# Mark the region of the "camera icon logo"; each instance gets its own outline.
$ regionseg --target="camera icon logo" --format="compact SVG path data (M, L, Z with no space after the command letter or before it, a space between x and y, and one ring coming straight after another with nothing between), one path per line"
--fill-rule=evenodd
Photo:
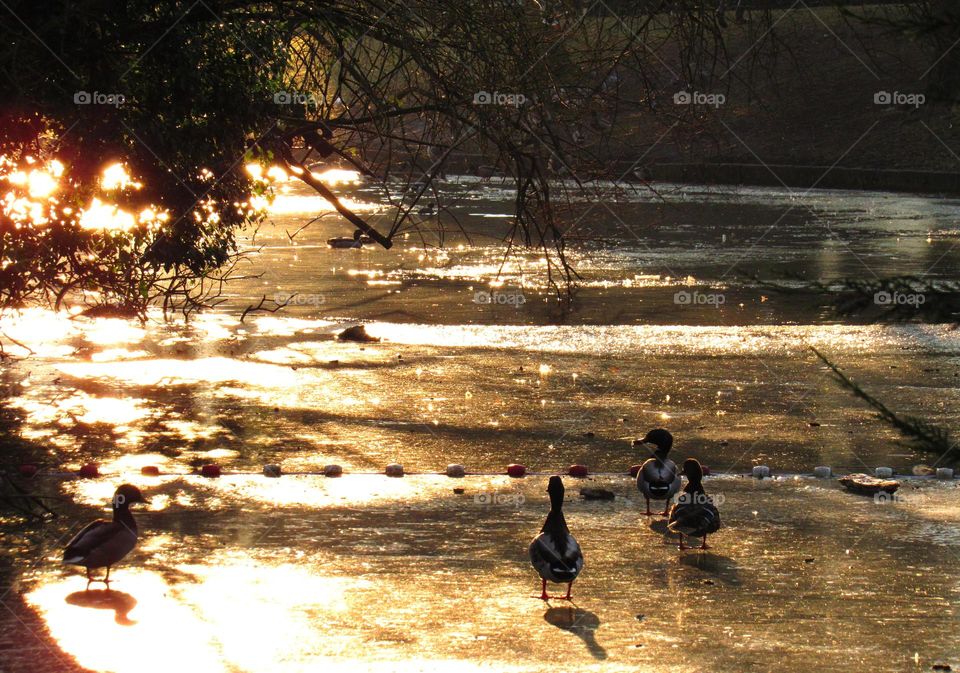
M92 101L92 96L89 92L83 91L79 91L74 94L73 100L75 104L84 105L90 104Z
M292 103L292 98L291 93L283 91L274 93L273 100L275 104L279 104L284 105Z
M473 100L473 104L478 105L487 105L492 103L492 96L489 92L485 91L479 91L474 94Z
M679 291L674 294L674 303L678 305L688 305L692 303L693 296L690 292L684 291Z
M874 504L885 504L898 503L902 502L902 498L898 494L885 491L881 491L874 494Z
M673 98L674 104L679 105L688 105L692 103L692 93L685 91L681 91L674 94Z
M892 304L893 298L890 292L884 291L877 291L874 296L874 303L881 306L888 306Z
M892 102L892 93L885 91L879 91L874 94L874 103L880 105L890 105Z

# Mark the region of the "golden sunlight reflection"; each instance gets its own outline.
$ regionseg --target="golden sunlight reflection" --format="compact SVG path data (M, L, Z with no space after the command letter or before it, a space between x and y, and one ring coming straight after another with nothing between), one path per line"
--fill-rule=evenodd
M180 502L181 496L204 503L212 509L228 506L250 507L254 506L323 508L359 505L378 505L386 503L401 503L407 506L419 502L428 502L450 494L449 479L442 475L408 475L401 479L388 478L381 474L358 473L348 464L342 465L347 475L341 478L327 478L319 474L302 475L286 474L280 479L268 479L260 475L226 474L216 480L194 475L146 477L139 474L139 468L145 465L158 465L162 471L183 468L180 464L158 458L153 454L143 454L150 458L128 460L120 459L102 463L103 473L119 472L120 476L112 479L78 480L70 483L64 490L74 502L107 510L108 504L120 478L142 488L151 502L149 510L159 509L155 502L161 493L168 497L163 502ZM510 489L509 476L489 478L492 486ZM291 469L322 469L320 465L298 465L292 460L283 464ZM208 452L204 457L214 460Z
M79 325L86 340L96 345L111 345L118 344L127 346L141 342L146 337L146 330L136 321L112 318L98 318Z
M34 398L32 392L10 399L9 406L25 411L29 423L39 425L52 423L69 424L76 422L89 424L104 423L122 427L144 418L152 413L147 404L146 400L133 398L94 397L82 391L75 391L71 395L59 397L53 400L42 398Z
M807 325L769 327L659 325L573 326L477 325L433 325L402 323L373 322L365 325L369 334L395 344L430 346L436 344L473 348L515 349L536 352L616 354L623 353L782 353L806 351L810 345L851 352L871 351L881 346L896 347L912 337L909 330L899 331L877 326ZM927 327L925 338L938 339L947 334L947 328Z
M331 203L321 196L315 195L279 194L267 208L273 215L327 212L334 212L335 208ZM374 202L369 202L341 196L338 201L344 206L355 212L373 212L382 210L386 208L381 204Z
M89 358L95 362L99 362L123 360L133 360L150 356L149 352L142 350L136 350L134 351L123 348L113 348L93 353Z
M117 162L105 168L102 174L101 181L101 188L107 191L120 190L129 188L134 189L138 189L142 188L142 183L135 181L129 174L124 164Z
M225 476L208 484L212 490L218 492L222 498L238 498L244 501L252 501L279 507L307 506L316 508L348 504L353 505L389 502L409 503L413 500L425 499L447 493L449 485L440 478L416 478L390 479L378 474L350 474L347 478L331 479L315 475L288 475L279 480L275 479L252 478L243 475Z
M147 332L139 322L117 318L71 319L70 315L39 308L7 311L0 319L0 330L17 342L33 350L35 355L61 357L69 354L77 348L66 341L79 337L90 343L100 346L115 345L129 347L143 341ZM144 351L128 351L123 347L113 351L118 359L128 359L138 356ZM26 354L25 350L17 343L10 343L6 347ZM106 350L90 356L96 359L105 359L109 357Z
M20 168L4 157L0 157L0 181L4 181L12 187L0 198L0 212L11 220L16 226L33 225L39 226L48 223L57 203L54 195L59 188L59 179L63 176L64 165L55 159L35 168L36 160L28 156L25 160L27 167Z
M38 355L48 357L66 356L73 351L74 347L62 341L77 332L77 325L64 314L38 308L31 308L15 311L9 311L0 316L0 329L10 337L10 342L4 345L5 349L19 356L24 356L29 354L24 345Z
M213 642L210 626L200 618L192 607L167 595L169 587L159 574L125 567L118 575L109 596L102 588L94 594L93 600L83 592L85 581L78 577L47 582L25 596L26 600L44 619L53 639L84 668L119 673L167 673L173 670L201 670L213 673L227 670ZM163 646L173 642L176 646Z
M349 591L369 584L362 580L317 575L305 564L277 564L272 560L237 551L217 553L203 565L177 565L175 571L189 580L169 585L159 573L128 567L117 571L111 590L82 591L86 581L75 575L65 579L51 578L26 595L26 602L41 615L58 645L84 668L117 673L168 673L172 671L304 671L316 654L318 639L323 638L329 647L327 624L347 610Z
M58 183L54 176L44 171L38 170L32 170L27 177L28 194L33 198L44 198L48 197L57 189Z
M65 363L56 367L63 373L81 378L111 378L141 385L183 385L201 382L219 383L234 381L256 386L288 388L297 385L297 375L288 368L265 364L248 362L222 357L211 357L193 360L163 359L129 362Z
M346 185L356 185L361 183L361 175L358 171L347 169L332 168L321 172L312 172L311 175L316 179L322 181L331 186Z
M105 203L95 197L89 206L82 211L79 222L81 227L87 229L106 229L124 231L128 231L136 225L136 218L132 214L121 209L115 205Z
M259 163L252 162L245 165L245 169L248 175L256 181L267 183L282 183L297 179L295 176L291 176L282 167L275 165L265 167ZM315 180L319 180L332 187L343 185L356 185L361 184L362 180L360 172L352 169L331 168L320 172L311 171L311 175ZM294 169L294 173L303 173L298 169Z

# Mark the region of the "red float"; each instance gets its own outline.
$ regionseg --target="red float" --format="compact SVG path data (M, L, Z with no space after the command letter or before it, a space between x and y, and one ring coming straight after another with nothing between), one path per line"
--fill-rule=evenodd
M575 478L584 478L588 476L589 472L587 466L579 464L573 464L568 469L568 475Z
M706 465L701 465L702 471L704 476L709 476L711 473L710 467Z
M629 473L632 478L636 478L642 467L643 466L638 464L630 467Z
M35 476L38 471L38 467L33 464L24 464L19 466L19 473L23 476L27 478L31 478Z
M96 478L100 476L99 472L99 468L98 464L94 463L89 463L81 466L79 473L80 478Z
M214 464L209 464L201 466L201 476L213 478L220 477L222 473L221 466Z
M160 476L160 471L158 467L152 465L148 465L141 468L141 474L145 476Z
M511 464L507 466L507 474L511 477L516 478L520 478L525 476L527 469L525 465L519 464Z

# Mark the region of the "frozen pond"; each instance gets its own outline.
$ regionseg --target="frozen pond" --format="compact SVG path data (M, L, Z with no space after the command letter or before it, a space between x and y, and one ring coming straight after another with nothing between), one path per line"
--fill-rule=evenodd
M577 494L580 481L568 479L567 521L585 549L586 568L574 587L574 604L538 600L539 584L526 559L526 543L539 528L546 508L545 479L347 476L337 480L289 476L274 480L258 477L144 479L132 472L123 478L140 484L155 502L140 518L146 537L128 565L117 570L111 596L98 589L86 596L82 576L63 573L55 562L56 550L21 580L27 604L37 610L64 651L92 670L159 672L176 670L267 671L343 670L654 671L663 669L724 672L784 670L929 670L931 663L955 663L960 542L956 486L932 481L905 489L898 502L879 504L812 479L759 482L745 478L711 478L707 490L725 497L721 512L726 524L709 552L684 551L662 544L663 519L644 520L634 487L626 477L591 480L616 492L616 502L582 501ZM110 495L110 484L77 481L65 490L76 502L93 507Z
M57 472L96 460L105 476L92 481L38 477L38 489L55 496L64 515L39 531L4 522L3 543L17 554L0 566L7 615L0 618L0 670L63 670L72 659L92 671L514 670L683 671L928 670L935 663L960 664L956 645L960 509L955 482L909 481L894 504L844 493L835 482L793 478L763 482L734 476L760 463L786 474L831 464L840 473L887 465L902 471L937 458L912 451L863 404L838 387L808 348L815 345L893 409L957 428L960 335L946 326L887 326L835 319L826 307L764 290L752 278L871 278L896 274L955 279L960 268L958 201L897 195L664 187L661 200L640 189L599 205L589 193L573 205L583 234L601 241L573 245L570 256L584 280L570 311L561 311L546 281L541 254L524 252L505 260L500 245L511 196L497 186L462 179L443 188L449 206L471 236L449 232L440 250L436 238L400 237L394 249L330 250L325 239L348 233L327 218L289 239L319 204L296 188L280 197L274 219L249 240L252 278L230 286L225 306L186 325L78 319L33 310L5 320L2 330L35 353L2 369L14 460ZM580 462L598 473L623 473L641 459L629 442L657 425L675 433L675 458L696 457L713 469L706 490L724 495L724 523L710 553L676 551L641 513L636 490L626 475L594 478L618 495L614 502L582 502L579 480L567 479L567 518L588 559L572 605L540 603L525 548L547 512L546 475ZM139 515L142 543L116 574L113 596L83 595L81 574L58 565L63 540L99 512L122 480L140 485L153 503ZM454 461L475 472L499 473L516 461L541 474L522 479L474 475L461 481L421 473L394 480L374 474L396 460L412 473L438 471ZM337 462L348 472L340 481L316 476L179 476L210 462L229 472L259 473L265 462L304 472ZM373 194L360 186L346 194L375 223L385 216ZM338 343L336 333L361 320L380 344ZM283 313L238 316L250 303L293 296ZM679 292L724 298L710 303L677 301ZM155 465L172 476L142 477L143 465Z

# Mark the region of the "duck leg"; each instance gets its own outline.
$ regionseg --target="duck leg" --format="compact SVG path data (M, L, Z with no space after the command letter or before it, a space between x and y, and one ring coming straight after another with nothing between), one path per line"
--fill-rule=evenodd
M107 565L106 575L103 581L106 586L107 590L109 591L110 587L110 578L109 580L111 567Z
M679 550L685 550L689 548L685 545L684 541L684 537L682 533L680 533L680 539L678 547Z
M566 595L563 600L566 600L571 601L572 599L571 595L572 587L573 582L572 581L568 583L568 589Z
M540 599L544 601L548 601L550 597L548 595L546 590L546 586L547 582L544 578L542 581L542 592L540 598Z
M90 584L94 582L96 580L90 575L91 571L89 567L86 570L87 583L85 591L89 591Z
M650 502L649 498L645 497L646 503L646 511L644 514L647 516L653 516L654 514L650 509Z
M707 537L708 536L704 535L702 545L701 543L700 549L710 549L711 547L707 545Z
M668 498L665 504L664 510L663 511L661 515L664 516L668 516L669 514L670 503L670 499Z

